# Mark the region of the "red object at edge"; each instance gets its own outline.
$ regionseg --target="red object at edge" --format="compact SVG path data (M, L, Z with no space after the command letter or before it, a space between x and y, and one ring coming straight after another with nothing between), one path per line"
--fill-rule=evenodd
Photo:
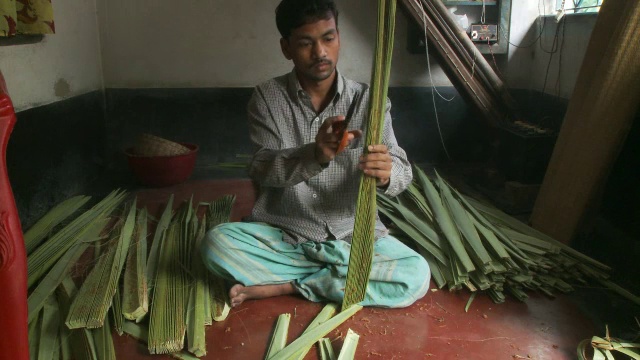
M9 181L6 164L6 151L10 135L16 122L16 118L13 106L8 94L2 73L0 71L0 287L1 291L0 300L0 328L5 329L0 337L0 359L10 359L29 360L29 355L27 314L28 316L27 299L27 266L25 249L21 226L12 190Z

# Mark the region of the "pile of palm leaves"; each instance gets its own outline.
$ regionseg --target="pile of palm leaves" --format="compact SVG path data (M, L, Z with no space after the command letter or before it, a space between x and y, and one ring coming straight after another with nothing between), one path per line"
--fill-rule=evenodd
M115 359L111 326L121 335L125 332L148 343L150 353L170 354L179 358L193 358L184 349L197 356L206 355L205 326L225 319L229 311L227 295L222 280L212 275L204 266L200 258L199 245L207 230L221 223L228 222L235 197L227 196L213 202L198 204L207 207L202 216L198 217L198 207L190 201L183 204L174 212L172 195L152 234L151 218L145 209L138 209L135 200L126 202L127 194L121 191L115 191L91 208L77 215L90 198L81 196L70 199L55 207L24 234L28 251L29 297L29 337L31 358L95 359ZM86 274L72 274L78 260L86 257L93 258L86 267ZM147 252L148 241L151 245Z
M534 290L552 296L558 291L567 293L573 290L572 284L586 284L589 279L598 281L640 305L640 299L617 286L608 280L611 268L557 241L513 218L493 207L458 192L436 173L431 179L419 167L414 167L414 181L408 189L396 198L378 195L379 210L393 223L392 232L397 238L416 244L417 249L429 263L434 281L439 288L447 287L451 290L466 288L473 292L484 291L497 303L505 302L505 293L509 293L523 301L528 297L526 290Z
M352 305L348 308L343 308L341 312L335 315L338 308L337 304L328 303L320 312L308 326L302 334L302 335L288 345L287 340L291 314L286 313L279 316L269 345L265 359L270 360L302 360L304 359L314 343L318 343L322 360L351 360L355 358L355 353L359 338L359 335L349 329L341 350L336 358L330 340L325 336L356 313L362 309L362 306L356 304Z

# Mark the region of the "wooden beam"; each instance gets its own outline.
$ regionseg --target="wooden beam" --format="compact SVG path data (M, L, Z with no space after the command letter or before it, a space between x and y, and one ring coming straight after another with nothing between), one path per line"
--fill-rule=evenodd
M515 119L512 110L514 103L505 104L503 95L505 91L504 85L481 55L474 55L467 50L468 44L461 39L468 36L463 32L457 31L448 24L452 23L449 12L440 13L444 8L439 0L400 0L400 2L420 28L426 30L428 40L436 51L435 55L438 59L448 77L461 95L468 101L475 106L487 121L494 125ZM483 62L484 65L477 65ZM483 73L486 71L492 74Z
M567 112L530 221L534 227L565 243L569 243L576 234L579 227L587 221L587 210L594 206L599 193L604 186L611 169L621 149L637 111L640 97L640 1L618 0L607 0L603 4L593 31Z

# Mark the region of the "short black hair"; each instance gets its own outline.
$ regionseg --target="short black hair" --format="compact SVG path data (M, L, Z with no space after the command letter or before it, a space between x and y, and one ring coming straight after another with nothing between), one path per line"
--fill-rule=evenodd
M321 20L326 20L333 17L337 27L338 21L338 10L333 0L282 0L276 9L276 25L283 39L287 39L290 37L292 30L309 23Z

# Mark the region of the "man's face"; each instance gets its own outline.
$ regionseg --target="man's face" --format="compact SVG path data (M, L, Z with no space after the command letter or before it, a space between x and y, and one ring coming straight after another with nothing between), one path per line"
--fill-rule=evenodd
M339 33L333 17L306 24L298 28L294 29L288 39L281 39L281 46L283 54L287 59L292 60L295 66L298 76L314 82L319 82L328 79L334 73L338 59L340 46L340 42Z

